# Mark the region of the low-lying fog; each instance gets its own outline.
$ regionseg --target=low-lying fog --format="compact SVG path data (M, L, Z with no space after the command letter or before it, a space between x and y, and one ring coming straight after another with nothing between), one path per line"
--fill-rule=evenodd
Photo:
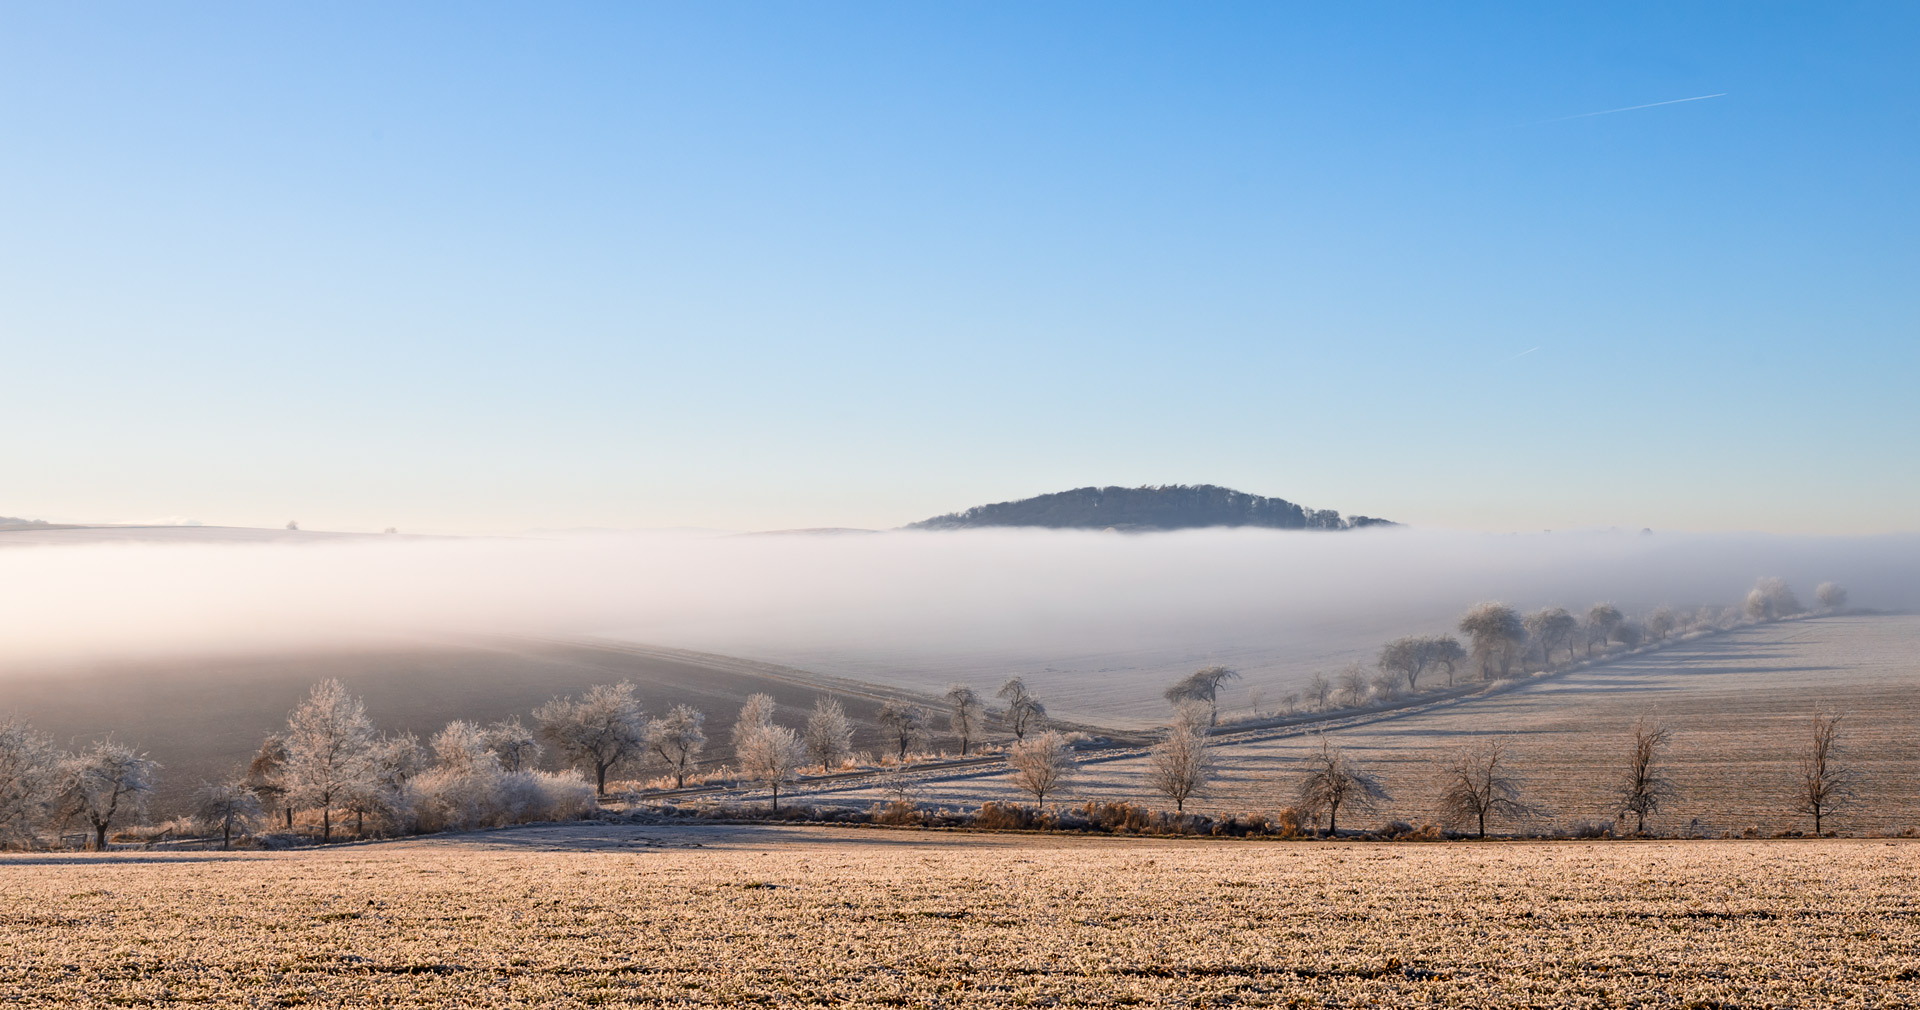
M834 673L933 689L962 678L988 689L1015 672L1049 698L1057 715L1157 718L1159 686L1170 673L1220 661L1248 675L1230 703L1243 704L1248 690L1279 691L1372 651L1394 635L1447 630L1461 609L1481 599L1500 599L1523 608L1610 600L1631 613L1662 604L1736 606L1758 575L1784 576L1807 604L1821 580L1845 584L1856 606L1905 611L1920 601L1920 537L1819 538L1618 533L1507 536L1393 529L1334 533L1216 530L1139 535L1015 530L857 535L611 535L560 539L338 540L293 544L95 544L0 549L0 673L44 672L91 661L164 654L321 648L390 638L490 634L610 637L776 661Z

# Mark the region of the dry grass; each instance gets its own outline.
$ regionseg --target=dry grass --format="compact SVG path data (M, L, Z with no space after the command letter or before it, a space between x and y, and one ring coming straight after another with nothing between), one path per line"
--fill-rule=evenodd
M209 858L9 857L0 861L0 1001L24 1005L503 1006L667 1005L1122 1006L1893 1006L1920 1002L1920 906L1915 869L1920 843L1849 841L1366 845L1076 839L778 827L630 828L582 825L296 853Z

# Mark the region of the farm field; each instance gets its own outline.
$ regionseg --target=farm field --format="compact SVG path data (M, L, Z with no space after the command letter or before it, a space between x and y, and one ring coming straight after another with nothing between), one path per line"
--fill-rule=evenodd
M1899 1006L1920 1002L1920 842L1842 840L1385 844L1081 838L788 827L551 826L292 853L0 856L0 998L10 1005L913 1006Z
M1718 834L1752 827L1765 834L1809 826L1789 810L1796 760L1816 708L1842 715L1846 762L1858 773L1857 798L1829 824L1844 833L1895 834L1920 824L1920 616L1822 618L1745 627L1420 712L1392 715L1328 734L1382 780L1393 798L1377 812L1349 818L1346 826L1371 826L1392 818L1417 824L1435 820L1446 756L1463 743L1492 734L1504 738L1530 801L1547 809L1529 831L1613 820L1612 794L1634 721L1644 714L1673 730L1665 760L1679 793L1648 825L1659 834ZM1210 794L1193 805L1202 812L1268 811L1290 803L1301 758L1318 745L1318 737L1297 730L1236 743L1231 735L1218 748L1220 775ZM1091 762L1056 797L1063 805L1097 798L1157 802L1146 780L1144 758ZM987 799L1020 803L1023 798L1000 772L919 783L917 799L934 804L972 805ZM868 789L847 798L878 799L882 794Z

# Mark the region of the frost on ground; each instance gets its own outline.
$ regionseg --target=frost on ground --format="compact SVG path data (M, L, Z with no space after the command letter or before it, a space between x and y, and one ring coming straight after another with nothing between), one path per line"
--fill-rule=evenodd
M782 827L643 827L575 826L290 853L184 857L16 856L0 860L0 1001L21 1005L666 1006L799 1005L990 1006L1403 1006L1884 1006L1920 1003L1920 843L1901 841L1640 842L1399 845L1073 838Z

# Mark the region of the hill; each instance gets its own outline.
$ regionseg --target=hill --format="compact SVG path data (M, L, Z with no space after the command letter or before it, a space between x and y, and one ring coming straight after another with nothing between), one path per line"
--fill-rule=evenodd
M1342 517L1337 511L1308 509L1283 499L1258 496L1215 485L1166 485L1137 487L1085 487L1016 501L984 505L910 524L909 529L958 529L988 527L1033 527L1067 529L1166 530L1214 527L1253 527L1336 530L1396 524L1367 516Z

